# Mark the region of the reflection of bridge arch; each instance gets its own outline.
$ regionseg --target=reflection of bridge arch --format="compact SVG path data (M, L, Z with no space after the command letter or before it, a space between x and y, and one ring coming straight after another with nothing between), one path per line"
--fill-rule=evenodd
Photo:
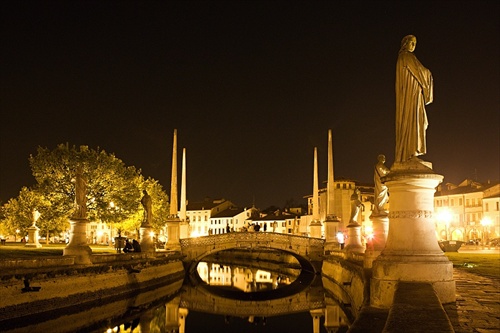
M195 238L180 239L182 254L186 256L185 260L192 263L197 263L206 256L221 251L236 248L250 250L260 248L265 248L274 249L287 252L296 257L304 270L319 273L324 251L324 239L306 237L276 233L260 232L233 232L224 234L206 236ZM190 272L194 270L197 265L191 265Z
M315 309L321 309L325 307L325 303L323 289L320 276L314 275L311 283L294 294L282 295L282 297L270 297L273 299L251 299L241 300L225 297L222 295L214 293L205 286L201 284L193 286L188 286L184 288L181 294L180 307L188 308L191 311L195 311L219 315L242 317L247 317L251 316L260 317L268 317L308 311Z

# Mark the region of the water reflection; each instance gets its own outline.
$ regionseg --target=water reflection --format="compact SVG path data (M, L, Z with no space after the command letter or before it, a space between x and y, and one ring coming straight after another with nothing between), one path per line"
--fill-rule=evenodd
M301 332L346 332L351 318L345 315L342 307L331 297L332 293L324 289L321 276L301 270L297 262L285 255L265 251L261 253L220 253L199 263L194 274L180 281L106 304L88 304L65 314L58 313L46 314L37 318L27 318L21 323L4 323L0 330L7 332L101 332L132 332L136 333L153 332L157 333L176 332Z

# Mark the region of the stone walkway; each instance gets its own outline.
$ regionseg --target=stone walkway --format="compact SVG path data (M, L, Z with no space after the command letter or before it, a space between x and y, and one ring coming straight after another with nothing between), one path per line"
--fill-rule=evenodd
M485 277L455 268L454 271L454 278L456 282L456 291L457 299L455 304L444 306L456 333L500 333L500 279Z

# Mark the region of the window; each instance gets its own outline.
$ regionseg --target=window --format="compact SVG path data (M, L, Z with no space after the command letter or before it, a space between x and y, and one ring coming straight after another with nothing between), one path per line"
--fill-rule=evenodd
M488 203L485 203L485 211L488 212L489 211L489 207Z
M450 202L450 206L454 206L454 199L451 199Z
M463 204L463 199L461 198L459 198L459 206L462 206Z

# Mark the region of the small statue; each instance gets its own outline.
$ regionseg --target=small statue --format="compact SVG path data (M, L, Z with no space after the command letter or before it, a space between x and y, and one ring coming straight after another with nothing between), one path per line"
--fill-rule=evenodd
M354 192L351 196L351 217L349 223L350 224L358 224L358 220L359 212L365 209L360 199L360 193L359 189L356 188Z
M388 200L388 189L386 185L382 182L381 178L389 174L390 170L384 164L386 160L385 155L380 154L382 155L378 155L378 162L374 168L374 176L375 194L374 199L375 197L373 216L384 216L388 215L388 211L384 210L384 206Z
M151 197L146 190L143 190L143 196L141 200L141 204L143 205L144 210L144 214L143 223L146 224L151 224L152 220L152 201Z
M37 221L41 215L36 208L33 208L32 214L33 216L33 222L32 226L36 226L35 225Z
M87 209L86 204L87 200L86 195L86 180L83 175L83 171L80 165L77 169L75 183L75 210L73 214L73 218L84 219L87 217Z
M431 72L421 64L413 52L416 46L416 37L412 35L408 35L403 38L397 61L396 72L396 82L395 86L396 94L396 139L395 162L404 162L416 156L426 154L426 130L428 126L428 121L426 113L425 106L433 102L433 78Z

